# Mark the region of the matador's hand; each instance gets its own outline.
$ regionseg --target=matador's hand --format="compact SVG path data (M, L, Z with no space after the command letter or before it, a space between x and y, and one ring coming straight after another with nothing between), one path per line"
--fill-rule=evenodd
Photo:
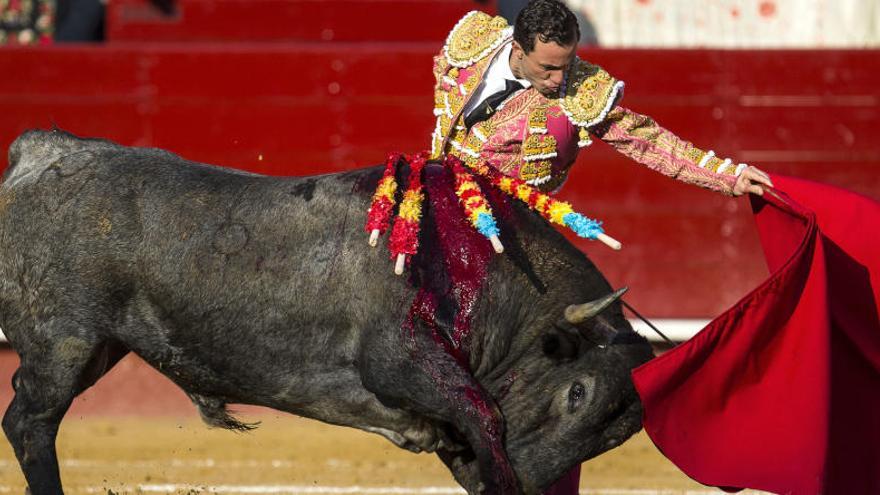
M758 195L763 195L763 188L759 185L762 184L772 187L772 183L768 175L764 172L753 166L748 166L738 177L733 189L733 196L739 196L749 192Z

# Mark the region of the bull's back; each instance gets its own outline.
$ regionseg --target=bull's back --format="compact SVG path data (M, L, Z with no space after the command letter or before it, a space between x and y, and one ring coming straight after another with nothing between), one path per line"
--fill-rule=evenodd
M131 210L133 193L127 171L114 167L115 163L125 152L125 148L103 140L80 139L60 131L28 131L13 142L9 151L10 164L5 172L0 192L1 201L0 220L4 227L1 233L15 247L22 249L35 248L39 243L54 241L54 252L69 254L88 249L94 254L108 241L122 237L132 238L130 230L137 227L129 220L134 220ZM157 150L146 150L154 157L173 155ZM89 239L102 242L86 243Z
M387 254L368 248L362 228L371 190L360 188L362 172L298 178L285 178L232 174L212 168L184 167L177 169L175 179L161 188L150 188L143 209L143 242L139 248L137 264L144 269L143 287L159 300L187 302L186 308L180 308L180 320L199 321L206 315L215 332L248 330L262 334L315 334L319 339L333 338L333 330L349 327L359 311L376 311L378 302L368 296L370 282L376 282L378 269L387 273Z
M113 196L121 178L108 173L101 164L106 153L113 153L116 146L104 141L81 140L61 132L30 131L20 136L11 146L9 152L10 163L0 186L0 325L15 349L27 349L28 343L40 338L49 326L64 325L71 328L106 329L108 321L115 317L114 308L130 289L131 284L125 274L126 258L119 255L132 249L131 232L137 228L132 216Z
M23 135L10 150L11 164L0 187L0 323L14 348L24 356L47 344L63 348L69 337L96 347L110 341L114 347L135 352L202 403L247 402L317 415L329 395L323 387L342 382L357 388L353 401L370 399L356 378L356 362L360 344L372 330L397 319L406 281L391 274L386 251L368 248L363 227L369 200L381 170L299 178L272 178L189 162L162 150L129 148L102 141L80 140L64 133L39 132Z
M21 310L31 302L19 300L25 291L49 301L65 300L68 306L101 300L111 305L130 307L129 300L150 302L138 311L160 316L184 338L197 332L260 332L279 336L290 331L321 333L323 339L335 337L327 328L345 328L353 317L366 320L376 301L367 302L368 284L387 272L386 256L366 247L361 228L375 175L374 171L301 178L274 178L192 163L160 150L124 147L103 140L83 140L62 132L35 132L22 135L10 148L10 166L0 187L0 253L0 297ZM350 312L328 311L328 307L347 307ZM347 322L327 321L344 315Z

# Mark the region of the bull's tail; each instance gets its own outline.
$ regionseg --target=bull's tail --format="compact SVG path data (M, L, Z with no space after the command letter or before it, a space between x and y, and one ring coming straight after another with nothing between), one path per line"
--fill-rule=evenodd
M249 431L258 427L261 422L247 423L241 422L229 414L225 402L217 398L205 396L197 394L188 394L193 403L197 406L202 419L208 426L239 431Z

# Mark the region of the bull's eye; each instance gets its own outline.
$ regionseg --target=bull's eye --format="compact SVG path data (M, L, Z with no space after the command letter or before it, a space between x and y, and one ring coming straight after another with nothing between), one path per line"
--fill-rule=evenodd
M579 405L586 395L586 391L585 387L582 383L578 382L574 382L569 390L568 399L568 406L569 412L573 412Z

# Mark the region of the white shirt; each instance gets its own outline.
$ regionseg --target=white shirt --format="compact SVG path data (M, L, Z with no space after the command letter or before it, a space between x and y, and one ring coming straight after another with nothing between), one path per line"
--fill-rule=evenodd
M503 90L506 85L505 80L516 80L526 89L531 88L531 83L525 79L517 79L511 70L509 61L512 48L512 41L509 41L499 52L490 64L486 71L482 82L477 88L473 97L468 101L463 112L464 117L469 115L473 109L491 95ZM519 91L512 93L511 97L519 93ZM502 104L497 108L499 109L504 105Z

